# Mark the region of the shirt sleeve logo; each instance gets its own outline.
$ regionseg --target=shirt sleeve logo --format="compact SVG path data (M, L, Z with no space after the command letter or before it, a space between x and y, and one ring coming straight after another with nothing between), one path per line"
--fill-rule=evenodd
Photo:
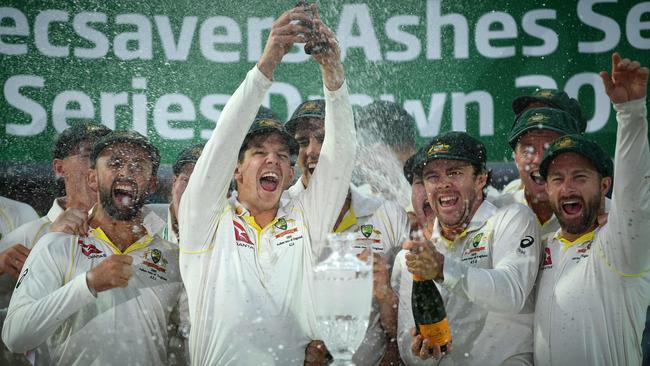
M524 249L525 248L529 247L534 244L535 241L533 237L531 236L525 236L520 242L520 248Z

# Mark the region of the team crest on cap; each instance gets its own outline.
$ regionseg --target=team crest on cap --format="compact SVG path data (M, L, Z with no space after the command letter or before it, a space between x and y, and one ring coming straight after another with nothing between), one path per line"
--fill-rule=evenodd
M549 98L549 99L553 97L555 93L553 91L547 90L542 90L535 93L535 97L536 96L544 98Z
M561 149L568 148L575 145L575 141L569 136L566 136L554 144L557 149Z
M270 119L260 119L262 120L258 120L257 124L260 126L266 127L270 127L278 129L280 129L282 128L281 124L274 120Z
M281 230L286 230L287 228L287 222L285 218L279 218L274 225L276 227Z
M310 112L315 111L320 109L320 107L318 103L314 101L308 101L310 102L305 102L300 109L300 112Z
M541 123L550 121L548 116L541 113L536 113L534 114L528 118L527 123L527 124L531 124L536 123L538 124Z
M362 225L360 228L361 233L365 236L364 237L368 238L372 235L374 227L372 224L365 224L367 225Z
M435 144L429 148L428 153L429 156L440 153L444 153L449 151L450 145L440 142Z
M472 245L474 248L478 247L479 244L483 236L483 233L479 233L474 237L472 241Z

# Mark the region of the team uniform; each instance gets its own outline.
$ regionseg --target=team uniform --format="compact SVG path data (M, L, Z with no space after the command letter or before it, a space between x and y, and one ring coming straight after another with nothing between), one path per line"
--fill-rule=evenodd
M403 241L408 239L409 228L407 216L403 209L398 203L363 194L352 183L350 187L351 201L351 208L346 214L341 222L334 232L341 233L355 233L357 241L370 243L373 250L384 258L388 264L392 265L398 252L400 251ZM388 340L380 321L379 305L373 297L371 317L363 343L356 351L352 360L357 365L378 365L386 351ZM299 179L298 182L286 191L290 197L297 197L299 193L305 190L304 186ZM359 253L365 247L360 245Z
M532 212L522 205L511 205L499 209L485 200L475 213L467 229L452 242L441 236L438 222L434 226L433 238L441 237L436 249L444 255L443 284L437 284L443 297L453 339L453 352L443 357L439 365L500 365L506 362L513 364L532 364L534 306L531 295L539 264L539 251L538 229ZM401 357L409 365L425 365L438 364L433 358L424 361L413 355L410 348L412 339L410 332L414 325L411 303L412 276L406 268L405 251L401 251L396 259L400 272L393 272L392 283L400 295L398 330L398 339Z
M650 299L650 247L647 242L650 232L650 180L650 155L647 138L648 132L645 99L616 105L618 126L614 170L614 186L607 224L571 242L561 237L561 231L544 239L544 258L538 279L535 326L535 365L640 365L642 358L640 343L647 309Z
M324 89L326 101L325 138L318 167L308 188L288 204L280 206L275 219L263 228L259 227L246 208L233 196L229 202L226 197L241 144L271 83L255 66L226 104L215 130L197 162L181 201L179 217L181 258L181 270L189 301L192 328L190 334L191 360L195 365L280 365L303 364L306 346L312 339L317 339L311 281L313 260L319 253L319 244L325 240L335 221L348 191L356 143L352 113L345 82L337 92Z
M34 209L28 204L0 196L0 239L19 226L27 222L38 219L38 215Z
M35 365L95 365L118 364L160 365L166 363L167 324L171 307L176 303L182 284L178 267L178 250L170 243L148 233L123 252L109 240L101 228L94 228L87 238L61 233L50 233L43 237L30 253L16 286L2 332L3 341L14 352L24 352L34 350ZM116 288L101 292L94 297L87 285L85 274L112 254L125 254L133 257L133 274L126 288Z

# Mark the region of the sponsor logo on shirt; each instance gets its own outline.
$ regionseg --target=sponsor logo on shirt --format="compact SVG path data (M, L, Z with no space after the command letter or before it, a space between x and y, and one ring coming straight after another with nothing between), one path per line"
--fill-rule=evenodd
M489 249L486 242L488 238L482 233L477 233L472 239L468 247L464 249L461 259L462 262L467 262L470 264L477 264L481 260L488 259Z
M588 241L580 245L580 246L576 251L575 255L571 258L576 264L580 262L583 258L588 258L590 254L590 252L592 241Z
M155 280L161 280L168 281L164 274L167 269L168 261L163 255L162 250L155 248L152 249L148 249L142 256L143 260L142 264L146 267L138 267L139 271L145 273L150 279Z
M255 249L253 243L248 234L245 228L242 224L238 222L233 220L234 233L237 246L240 246L248 248Z
M165 273L168 262L162 255L162 252L158 249L148 249L143 256L143 260L144 258L143 264L156 270Z
M81 248L83 254L87 257L92 259L95 258L99 258L106 257L106 254L101 250L96 247L92 244L91 243L87 244L85 243L83 239L79 238L81 239L78 239L78 244Z
M552 268L553 264L551 254L551 249L547 247L545 247L544 250L544 258L542 262L541 269L547 269Z

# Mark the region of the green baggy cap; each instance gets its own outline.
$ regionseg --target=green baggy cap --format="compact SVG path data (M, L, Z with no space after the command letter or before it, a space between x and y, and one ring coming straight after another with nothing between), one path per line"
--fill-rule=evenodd
M518 139L526 133L532 130L549 130L557 132L562 135L575 134L581 133L580 129L576 120L569 114L559 109L547 108L533 108L525 111L517 118L510 132L508 141L513 150L515 149Z
M613 162L603 149L595 142L588 139L581 135L575 134L561 137L553 141L550 146L546 151L543 159L540 165L540 174L545 179L547 178L549 165L556 157L564 153L573 152L581 155L590 160L598 172L604 177L609 177L613 176Z
M549 107L562 110L570 114L578 123L579 130L578 133L586 132L587 121L582 112L581 106L577 100L568 96L565 92L557 89L540 89L528 96L522 96L513 100L512 107L513 111L517 117L532 103L539 102Z

